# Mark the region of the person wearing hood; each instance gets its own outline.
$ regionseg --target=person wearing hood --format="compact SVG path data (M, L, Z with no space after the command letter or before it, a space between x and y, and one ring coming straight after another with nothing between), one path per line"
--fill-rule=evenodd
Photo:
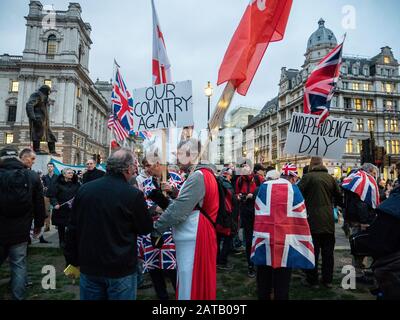
M315 252L315 268L306 272L307 276L306 283L307 286L318 286L318 260L320 252L322 257L322 275L321 284L328 288L332 288L334 261L335 233L335 225L333 211L335 205L342 206L342 196L338 185L333 177L329 174L327 169L323 164L322 158L318 157L312 157L310 162L309 171L300 181L298 185L304 197L308 215L308 221L310 226Z
M77 176L71 168L65 168L52 187L51 193L51 199L50 201L53 207L53 212L52 221L55 226L57 226L59 238L60 247L63 248L65 247L65 236L66 228L68 224L71 214L72 202L80 187Z
M96 163L93 159L89 159L86 164L87 168L87 170L83 175L82 184L85 184L89 182L93 181L102 177L106 174L102 171L96 168Z

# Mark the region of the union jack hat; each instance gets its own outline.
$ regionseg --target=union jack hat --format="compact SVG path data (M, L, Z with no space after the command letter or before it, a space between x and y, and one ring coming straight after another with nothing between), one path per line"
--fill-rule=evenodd
M299 177L299 176L296 165L295 165L291 163L287 163L282 167L281 174L281 175L286 176L290 176Z

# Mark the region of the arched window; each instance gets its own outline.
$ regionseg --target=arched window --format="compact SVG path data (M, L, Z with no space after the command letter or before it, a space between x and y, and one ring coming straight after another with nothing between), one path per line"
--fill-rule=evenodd
M57 47L57 40L56 36L52 34L48 37L47 46L47 56L51 58L53 58L56 53Z

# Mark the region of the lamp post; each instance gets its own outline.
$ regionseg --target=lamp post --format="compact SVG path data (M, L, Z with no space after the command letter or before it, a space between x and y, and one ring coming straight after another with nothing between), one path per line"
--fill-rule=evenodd
M207 86L204 90L206 97L207 95L208 101L208 115L207 122L209 122L210 118L210 111L211 97L213 94L213 86L212 88L211 84L209 80Z

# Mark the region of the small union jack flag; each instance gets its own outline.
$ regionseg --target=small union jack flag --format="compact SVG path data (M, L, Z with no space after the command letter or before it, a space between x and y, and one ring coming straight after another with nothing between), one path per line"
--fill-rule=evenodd
M118 67L116 63L116 70L115 81L113 85L112 97L111 98L113 114L116 116L121 123L123 127L129 134L133 128L133 99L125 84Z
M306 82L304 96L304 113L309 114L319 115L320 117L317 123L318 126L325 121L325 120L329 115L331 99L332 99L336 85L338 81L340 73L340 69L342 62L343 43L334 48L328 55L323 58L313 71Z
M171 186L172 187L178 190L180 190L182 186L183 182L183 180L181 176L177 173L173 172L169 172L169 177L168 181Z
M353 173L344 179L341 187L346 190L348 190L358 195L362 201L366 203L375 209L380 203L379 190L375 178L363 170L359 169L357 172Z
M297 168L294 164L290 163L286 163L282 168L281 173L282 175L287 176L293 176L297 177L299 176L298 173Z

